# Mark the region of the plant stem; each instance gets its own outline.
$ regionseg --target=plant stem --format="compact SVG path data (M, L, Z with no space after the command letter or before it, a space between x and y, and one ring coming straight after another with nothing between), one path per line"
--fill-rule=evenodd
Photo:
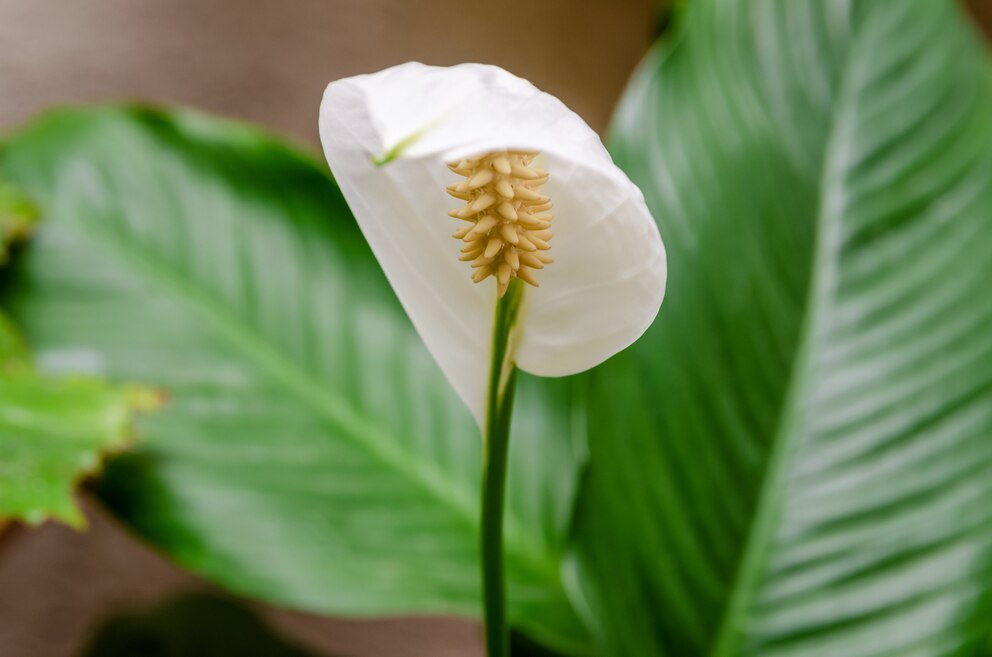
M514 279L503 298L497 301L494 328L485 432L485 458L483 469L481 519L481 542L482 582L486 647L488 657L509 657L509 635L506 622L505 585L503 564L502 528L509 439L516 375L516 370L510 351L510 338L522 298L523 286Z

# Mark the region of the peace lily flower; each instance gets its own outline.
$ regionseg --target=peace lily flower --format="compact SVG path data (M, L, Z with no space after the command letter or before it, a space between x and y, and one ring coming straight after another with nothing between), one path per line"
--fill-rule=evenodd
M328 163L361 228L411 320L448 379L481 424L485 422L496 301L516 279L530 284L521 301L507 357L520 369L540 376L563 376L589 369L634 342L656 317L665 290L666 260L662 241L639 190L613 162L596 133L559 100L496 66L466 64L447 68L408 63L373 74L338 80L327 87L320 110L320 134Z
M502 567L502 514L514 384L517 368L543 376L569 375L592 367L635 341L656 317L665 289L666 263L662 242L640 192L612 161L596 134L560 101L498 67L468 64L444 69L410 62L378 73L335 81L328 86L320 110L320 132L328 163L375 254L409 316L448 379L478 420L485 438L481 523L482 590L488 656L506 657L508 650Z

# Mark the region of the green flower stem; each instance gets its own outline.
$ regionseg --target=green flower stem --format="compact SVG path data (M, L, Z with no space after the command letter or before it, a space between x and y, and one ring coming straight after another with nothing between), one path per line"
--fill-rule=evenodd
M485 637L488 657L509 657L509 635L506 622L505 581L503 570L502 528L509 439L516 375L516 369L510 353L510 339L522 299L523 285L514 279L503 298L497 302L494 329L485 432L485 459L483 470L481 520L481 550Z

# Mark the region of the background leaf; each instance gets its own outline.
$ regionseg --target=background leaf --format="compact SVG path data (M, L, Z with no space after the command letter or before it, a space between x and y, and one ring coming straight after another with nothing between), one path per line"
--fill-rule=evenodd
M45 220L0 297L26 332L45 372L88 372L161 386L172 397L166 410L139 423L142 440L136 451L112 464L100 491L114 510L185 566L239 592L314 611L353 614L424 612L476 613L478 604L477 524L481 443L477 427L445 382L400 308L335 187L321 166L251 128L186 112L170 114L139 108L52 113L9 140L0 161L4 174L39 201ZM569 427L568 381L547 393L526 380L519 394L522 417L515 433L506 538L512 620L542 641L578 651L585 635L563 591L559 559L583 449L568 430L547 431L548 426Z
M13 374L0 374L0 526L11 519L36 524L51 518L79 528L85 521L74 501L73 491L82 479L98 470L106 454L124 448L130 441L129 427L134 400L127 390L111 388L101 381L81 378L49 380L23 370Z
M32 201L14 186L0 179L0 264L4 263L8 256L8 250L11 244L26 237L31 231L37 219L37 209Z
M48 380L31 371L23 342L10 321L0 312L0 527L13 520L36 524L54 518L78 528L85 522L74 500L74 489L82 479L98 470L104 457L110 452L120 450L130 442L131 412L140 406L150 407L149 391L137 388L123 389L111 388L99 380L79 378Z
M0 374L6 374L25 369L30 367L27 348L20 333L7 315L0 311Z
M590 387L590 473L579 503L576 556L604 655L900 656L988 655L992 610L992 85L986 53L952 1L838 2L823 0L701 0L687 4L682 23L646 60L621 105L612 139L613 154L644 191L669 249L670 279L665 306L646 337L586 379Z

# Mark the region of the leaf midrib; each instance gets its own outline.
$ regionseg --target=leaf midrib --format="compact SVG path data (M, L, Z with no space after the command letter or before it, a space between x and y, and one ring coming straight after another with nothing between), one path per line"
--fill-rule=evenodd
M413 453L398 449L381 427L360 416L349 405L327 391L321 382L299 367L283 353L271 347L266 340L248 327L224 304L203 293L188 279L178 273L142 245L104 226L105 222L81 220L75 223L91 240L105 245L119 257L170 291L284 387L318 415L340 428L350 441L425 491L473 530L477 527L474 494ZM528 535L517 516L508 512L504 519L506 526L506 555L528 572L554 583L557 589L562 589L556 561L536 544L525 539Z
M837 267L837 244L835 238L837 222L832 220L834 209L830 193L837 167L836 160L849 115L853 58L849 55L854 46L853 39L848 44L837 85L839 95L830 109L832 118L826 137L817 190L818 203L815 217L814 248L804 310L799 331L799 339L779 413L779 421L747 536L747 540L715 640L710 651L710 657L734 657L740 638L737 630L741 627L758 578L762 572L768 547L783 498L780 478L795 435L796 424L800 419L800 401L808 381L809 367L815 346L813 339L818 322L830 300L829 296Z

